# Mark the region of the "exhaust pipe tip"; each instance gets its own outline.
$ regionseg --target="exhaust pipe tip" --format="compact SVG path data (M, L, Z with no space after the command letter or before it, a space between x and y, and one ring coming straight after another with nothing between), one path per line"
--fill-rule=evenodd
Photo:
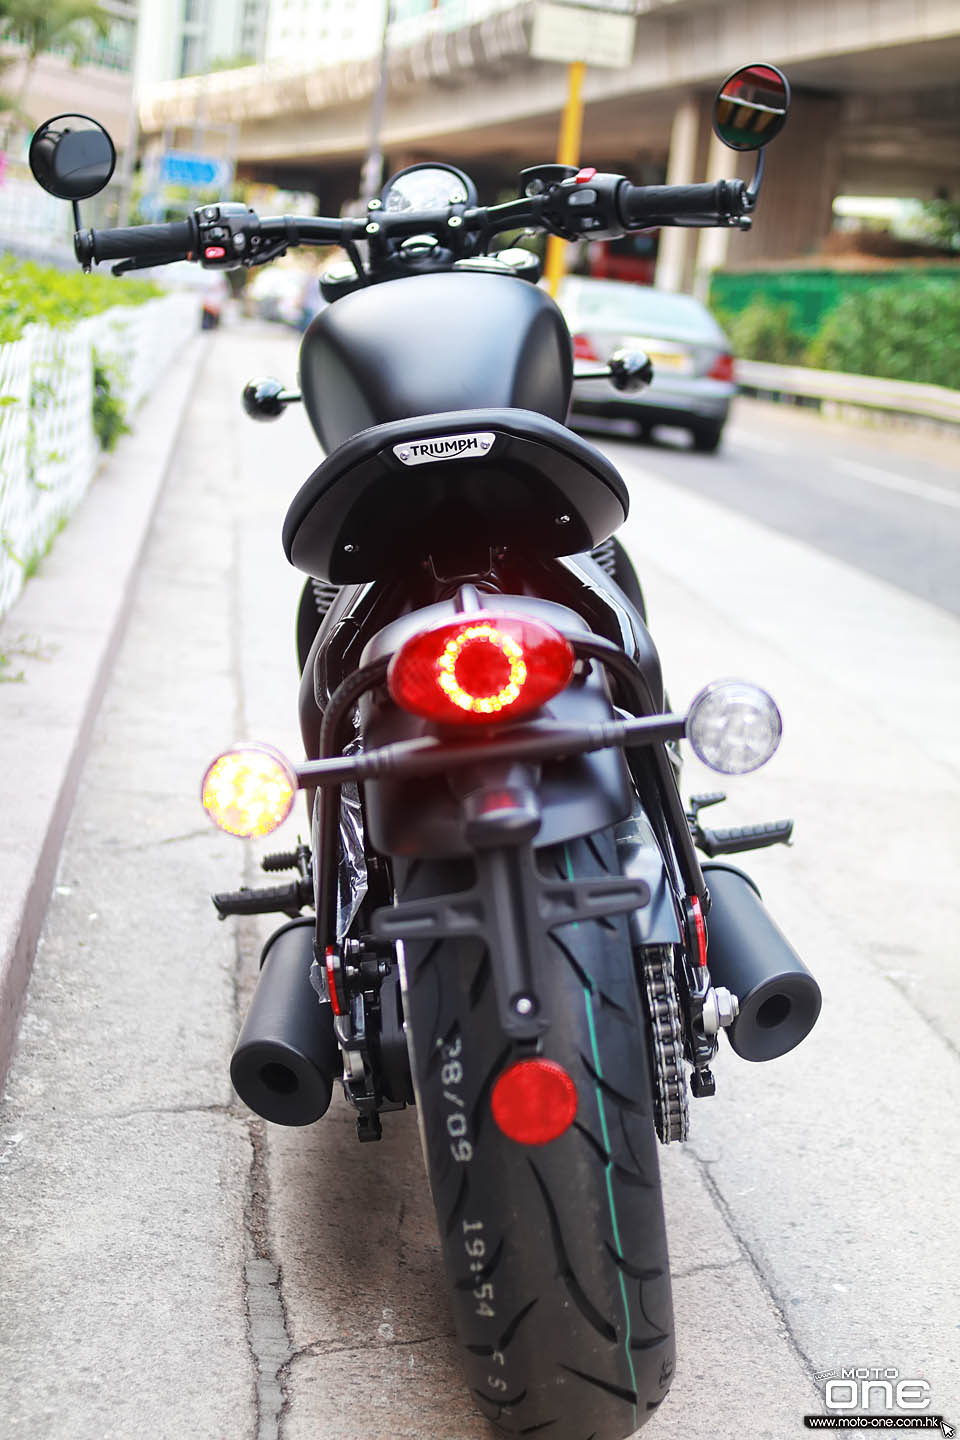
M708 943L707 960L712 982L726 987L739 997L739 1014L725 1030L732 1048L745 1060L759 1062L775 1059L795 1048L810 1033L820 1013L822 998L817 982L769 915L752 880L735 866L709 863L702 868L710 890L711 903L707 918Z
M740 1014L726 1031L731 1047L745 1060L757 1062L777 1058L795 1048L810 1033L820 1013L822 998L818 983L808 974L780 974L758 985L745 996L740 997Z
M304 1126L314 1123L327 1111L332 1095L332 1079L319 1070L310 1058L294 1050L282 1039L256 1039L244 1041L240 1038L231 1060L230 1073L234 1089L249 1109L270 1122L291 1126ZM318 1009L321 1001L316 997Z
M325 1113L331 1101L334 1081L341 1072L342 1064L329 1004L324 1005L309 981L313 954L314 920L305 918L283 926L270 937L263 950L259 980L231 1060L230 1073L235 1092L251 1110L272 1123L293 1126L311 1125Z

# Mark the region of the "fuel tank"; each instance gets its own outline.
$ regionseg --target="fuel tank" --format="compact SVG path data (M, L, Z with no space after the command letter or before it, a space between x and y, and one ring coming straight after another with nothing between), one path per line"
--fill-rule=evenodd
M537 412L562 423L567 413L572 381L571 339L560 310L546 292L515 276L452 271L405 277L348 294L316 315L304 335L300 355L300 382L307 413L320 442L328 452L368 427L410 417L479 408L509 407Z

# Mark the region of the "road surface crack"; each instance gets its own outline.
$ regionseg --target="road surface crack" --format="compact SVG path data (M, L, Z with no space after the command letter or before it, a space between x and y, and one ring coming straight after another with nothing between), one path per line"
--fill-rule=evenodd
M294 1353L289 1334L282 1290L282 1274L279 1264L270 1247L267 1214L269 1198L269 1181L266 1163L266 1139L264 1122L252 1118L248 1125L251 1144L251 1161L245 1221L246 1235L246 1256L244 1268L244 1292L248 1342L255 1369L256 1409L256 1440L277 1440L287 1404L285 1381L287 1368Z
M712 1174L710 1162L699 1159L695 1152L691 1152L705 1186L718 1209L742 1255L749 1264L757 1282L773 1312L778 1326L789 1348L806 1374L819 1402L823 1398L813 1379L818 1369L805 1351L791 1326L785 1311L777 1297L758 1258L739 1231L732 1210ZM714 1268L708 1263L699 1268L703 1269ZM724 1264L715 1268L727 1268Z
M725 1261L705 1262L682 1270L671 1267L671 1276L673 1280L683 1279L706 1272L719 1272L748 1263L745 1255Z
M295 1363L303 1359L340 1355L360 1354L369 1358L374 1350L395 1350L411 1348L441 1341L453 1341L456 1337L451 1330L436 1334L404 1340L386 1340L379 1338L374 1342L365 1342L356 1344L324 1341L316 1341L293 1352L284 1366L284 1371L288 1372Z

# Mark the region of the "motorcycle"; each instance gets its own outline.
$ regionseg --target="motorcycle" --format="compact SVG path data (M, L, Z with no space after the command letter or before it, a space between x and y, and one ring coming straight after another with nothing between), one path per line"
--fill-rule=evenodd
M231 747L206 769L202 803L220 828L243 837L270 834L305 793L312 842L263 860L265 871L295 871L292 881L214 896L219 915L275 913L288 917L264 945L260 977L230 1065L235 1091L256 1114L281 1125L309 1125L323 1117L339 1078L362 1142L380 1139L384 1115L415 1104L466 1379L485 1415L508 1434L550 1431L554 1440L611 1440L633 1433L663 1402L675 1371L674 1331L657 1147L687 1137L689 1099L712 1096L720 1030L746 1060L768 1061L802 1042L821 1008L818 985L769 916L750 878L718 857L790 840L792 822L711 830L701 815L722 793L679 799L679 739L718 772L740 774L764 764L779 744L781 716L767 693L741 680L707 684L684 715L671 714L636 575L613 536L627 515L627 486L603 454L564 426L574 376L571 338L529 248L493 249L498 236L520 231L599 240L661 225L749 227L768 143L787 120L789 85L775 66L753 65L727 78L716 96L714 130L732 148L759 152L754 178L685 186L635 186L622 176L548 163L522 171L518 199L483 208L466 173L431 161L395 173L363 218L261 217L241 203L206 204L180 223L84 231L77 202L104 187L114 164L110 138L87 117L55 117L36 132L30 162L44 188L73 201L80 263L114 262L114 273L190 258L211 270L263 264L295 245L340 245L348 258L322 277L326 306L307 327L300 354L300 393L260 378L243 391L248 414L272 420L301 398L327 456L291 501L282 536L286 557L308 577L297 618L303 762L256 743ZM625 391L650 382L648 357L619 349L600 372Z

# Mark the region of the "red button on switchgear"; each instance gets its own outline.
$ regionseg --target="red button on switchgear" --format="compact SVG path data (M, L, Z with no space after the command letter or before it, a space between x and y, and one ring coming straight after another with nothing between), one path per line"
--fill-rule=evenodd
M205 259L212 260L225 258L225 249L221 246L207 246L204 251Z
M575 183L580 184L586 183L590 181L596 176L597 172L594 167L586 167L579 170L575 178Z

